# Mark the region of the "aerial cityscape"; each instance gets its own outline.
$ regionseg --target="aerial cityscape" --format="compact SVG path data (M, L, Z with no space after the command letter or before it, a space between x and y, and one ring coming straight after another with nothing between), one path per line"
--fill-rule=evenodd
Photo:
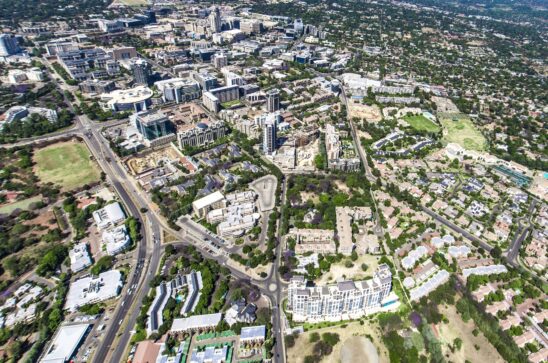
M104 363L443 363L548 362L548 3L544 0L124 0L0 0L0 363Z

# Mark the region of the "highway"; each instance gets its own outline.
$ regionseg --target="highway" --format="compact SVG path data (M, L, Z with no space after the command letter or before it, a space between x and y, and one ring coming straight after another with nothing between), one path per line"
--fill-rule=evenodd
M256 280L246 273L227 264L228 252L217 254L203 244L196 243L196 238L190 238L190 233L199 235L205 231L191 228L177 232L166 226L162 218L148 208L149 203L131 182L130 176L119 162L117 157L110 148L109 143L101 133L101 129L127 122L127 120L116 120L100 123L91 121L86 115L75 116L74 125L54 133L24 140L0 147L11 147L28 145L51 141L73 136L82 138L123 203L128 215L135 217L140 222L142 240L137 242L136 263L126 278L117 306L102 339L92 357L92 361L97 363L110 362L123 362L131 335L140 312L143 298L148 294L150 282L157 273L163 248L159 242L163 228L179 237L180 241L172 243L176 245L193 245L205 256L228 268L234 278L245 280L256 286L270 302L273 314L272 321L272 333L275 339L274 354L274 362L285 362L282 315L280 307L283 297L283 289L284 283L279 276L278 269L282 251L280 243L276 248L276 261L273 262L269 276L264 280ZM50 74L60 89L74 94L76 88L68 85L54 72ZM202 237L220 242L216 236L210 234ZM285 201L286 184L284 179L282 200ZM73 103L65 99L73 112L75 111ZM281 240L279 221L277 239ZM145 213L141 213L141 206L148 209ZM45 64L51 66L48 60L44 59ZM146 59L156 66L155 62ZM228 246L221 246L225 250Z
M149 211L143 214L139 211L141 207L148 207L147 201L143 199L135 187L130 182L126 170L117 162L117 158L110 148L107 140L103 137L98 129L104 125L92 123L85 116L79 116L79 120L87 130L84 139L101 167L111 182L127 209L129 214L137 218L141 223L141 229L142 241L138 244L137 263L131 275L128 279L120 298L123 303L119 304L111 323L101 343L93 357L93 362L121 362L130 338L132 330L139 314L143 298L148 294L150 282L158 270L162 250L159 241L161 234L161 223L156 215Z

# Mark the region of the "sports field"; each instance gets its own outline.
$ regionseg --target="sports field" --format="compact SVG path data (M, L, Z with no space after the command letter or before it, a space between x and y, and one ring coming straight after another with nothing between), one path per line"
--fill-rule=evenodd
M84 185L100 181L100 169L98 165L90 159L90 153L86 145L80 142L72 141L67 141L50 145L34 152L35 172L42 183L46 183L51 182L61 187L63 191L67 191L75 189Z
M411 116L406 116L402 118L413 128L418 131L423 131L433 133L439 132L440 128L439 126L424 116L422 115L415 115Z
M115 0L115 3L124 5L129 6L145 6L149 3L148 2L147 0Z
M444 129L443 134L443 141L446 143L456 143L468 150L474 150L483 151L486 147L486 140L482 134L467 116L460 114L440 114L438 117Z

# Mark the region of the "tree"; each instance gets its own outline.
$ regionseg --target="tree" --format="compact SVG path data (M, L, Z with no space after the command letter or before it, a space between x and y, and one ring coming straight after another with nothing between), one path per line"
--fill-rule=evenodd
M37 270L37 274L41 276L48 276L54 273L68 255L68 251L66 247L62 245L56 245L51 248L41 259L38 265Z
M100 258L91 269L91 273L94 275L98 275L103 272L107 271L111 269L114 263L114 257L112 256L105 256L101 258Z
M295 344L295 336L292 334L290 335L285 336L285 343L288 348L292 348Z
M497 246L493 248L490 253L493 258L500 258L502 254L502 251L500 247L498 246Z

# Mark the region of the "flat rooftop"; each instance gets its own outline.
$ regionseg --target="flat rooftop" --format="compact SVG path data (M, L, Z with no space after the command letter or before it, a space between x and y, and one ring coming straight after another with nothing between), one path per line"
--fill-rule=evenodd
M52 340L45 356L39 361L42 363L64 363L70 360L70 359L74 354L82 339L88 330L90 324L81 324L77 325L65 325L60 327Z

